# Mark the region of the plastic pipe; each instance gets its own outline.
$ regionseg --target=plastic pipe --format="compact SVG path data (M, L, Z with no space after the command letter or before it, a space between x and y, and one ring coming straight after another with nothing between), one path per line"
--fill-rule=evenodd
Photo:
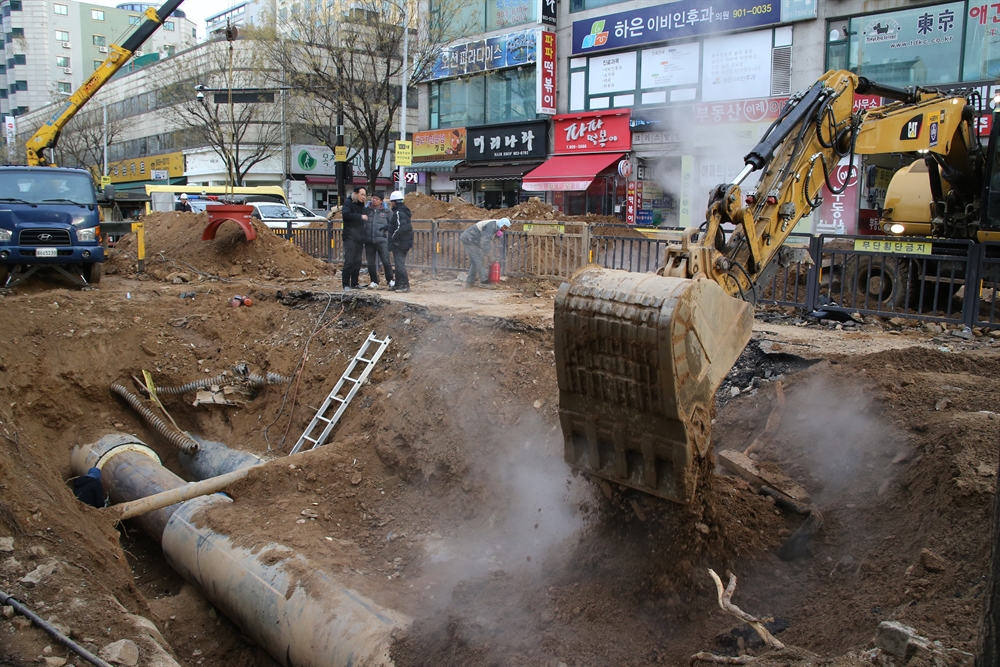
M13 607L15 611L30 619L33 623L51 636L59 643L75 653L83 659L97 667L112 667L109 663L94 655L62 633L51 624L47 622L22 604L18 600L1 590L0 591L0 605L8 605Z

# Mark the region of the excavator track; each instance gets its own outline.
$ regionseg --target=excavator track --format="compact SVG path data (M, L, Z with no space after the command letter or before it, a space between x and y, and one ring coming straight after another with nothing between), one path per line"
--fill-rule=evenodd
M686 505L694 499L700 464L709 454L715 391L750 339L753 311L748 304L730 296L715 281L658 276L587 267L575 273L558 291L554 313L555 347L565 459L571 468Z

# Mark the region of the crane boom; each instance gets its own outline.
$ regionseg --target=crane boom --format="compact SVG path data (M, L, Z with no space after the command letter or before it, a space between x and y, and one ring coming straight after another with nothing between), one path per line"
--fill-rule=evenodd
M28 166L56 166L45 153L54 148L64 127L75 115L131 58L133 54L162 24L184 0L168 0L158 9L151 7L144 12L147 18L128 38L121 46L110 44L108 56L84 83L77 89L45 124L28 140L26 149Z

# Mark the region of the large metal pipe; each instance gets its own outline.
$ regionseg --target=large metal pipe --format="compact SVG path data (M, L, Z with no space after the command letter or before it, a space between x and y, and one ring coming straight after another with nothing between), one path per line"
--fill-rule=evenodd
M163 551L168 563L188 581L199 587L210 601L281 664L316 667L328 665L366 667L393 665L389 652L393 628L404 627L412 621L403 614L383 608L356 592L342 586L302 555L287 547L275 544L250 549L236 544L230 537L217 532L196 519L200 511L230 500L216 494L186 502L174 513L163 534Z
M160 542L167 562L187 580L200 588L205 597L281 664L287 667L390 667L394 664L389 655L393 629L407 625L413 620L399 612L385 609L355 591L346 588L305 557L286 546L276 544L256 545L253 552L198 520L200 511L232 500L220 493L164 508L135 519L144 532ZM80 475L92 466L102 469L102 485L116 503L134 500L186 484L183 480L161 466L156 454L136 438L125 434L112 434L73 455L73 471ZM217 449L218 461L238 460Z
M233 449L220 442L206 440L197 436L191 436L198 444L198 451L193 454L179 453L179 460L183 469L195 479L204 480L232 472L241 469L265 463L263 459L254 454Z

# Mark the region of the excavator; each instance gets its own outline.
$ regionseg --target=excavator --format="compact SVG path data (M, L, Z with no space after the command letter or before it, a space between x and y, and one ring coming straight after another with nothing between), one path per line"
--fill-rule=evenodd
M146 19L126 40L121 46L110 44L108 56L83 84L78 88L45 124L41 126L28 141L26 148L28 166L56 166L47 153L54 148L64 127L87 102L130 60L133 55L176 9L182 4L183 0L167 0L160 8L148 7L145 12Z
M846 70L828 71L809 88L794 95L754 149L744 157L745 167L733 181L711 190L704 224L683 231L678 243L666 249L663 265L655 274L637 274L591 266L579 270L557 291L554 320L560 422L564 436L564 459L573 469L682 504L694 501L700 480L712 473L711 430L716 390L750 340L754 300L779 265L810 261L807 250L785 243L799 220L821 204L820 191L824 185L837 194L847 185L833 186L829 176L844 157L854 164L854 155L907 154L915 159L909 167L899 170L888 187L883 215L890 234L928 233L933 237L1000 240L1000 172L994 172L998 125L994 123L987 156L978 139L974 97L924 88L903 89L880 85ZM853 112L855 93L878 95L894 101L866 112ZM761 172L756 186L744 194L739 186L754 172Z

